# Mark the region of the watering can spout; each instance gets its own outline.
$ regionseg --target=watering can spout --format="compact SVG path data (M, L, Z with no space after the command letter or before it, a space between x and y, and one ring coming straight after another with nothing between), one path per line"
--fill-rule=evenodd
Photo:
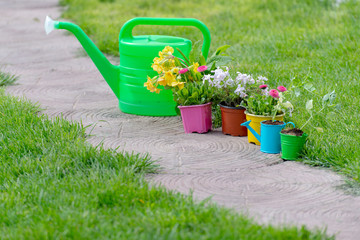
M48 35L51 32L55 29L64 29L69 31L73 33L79 41L98 69L118 99L119 99L119 81L120 67L112 64L109 61L96 46L80 27L75 24L68 22L53 21L51 18L47 16L45 22L45 30Z
M255 136L257 140L261 143L261 138L259 134L250 126L251 120L248 121L243 123L240 125L247 127L251 133Z
M44 28L45 26L45 31L47 35L53 31L58 24L58 23L59 22L55 21L48 16L46 16L45 23Z

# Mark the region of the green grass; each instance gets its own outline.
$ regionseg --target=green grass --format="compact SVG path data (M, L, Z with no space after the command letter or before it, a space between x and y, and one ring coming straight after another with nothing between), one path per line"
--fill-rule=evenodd
M89 0L63 0L61 4L69 6L62 16L72 19L82 27L95 41L101 50L114 55L118 55L118 35L122 25L128 20L135 17L193 17L201 20L208 26L212 35L212 50L221 45L228 44L232 46L229 51L238 64L236 71L267 76L272 84L282 84L289 87L290 79L295 77L303 81L307 80L316 86L319 96L315 97L314 102L321 103L321 96L335 89L337 94L337 103L341 103L342 109L334 114L327 111L317 115L313 122L315 126L324 128L324 133L318 133L308 126L305 130L310 136L306 145L304 161L312 165L329 167L344 174L356 182L360 183L360 148L357 147L360 136L359 128L360 124L360 50L359 46L360 32L360 1L348 0L337 6L333 0L245 0L217 1L211 0L185 1L135 0L130 1L120 0L107 1ZM134 28L134 35L145 34L160 34L180 36L195 40L202 39L198 30L186 27L144 26ZM309 117L305 111L305 100L310 94L304 93L298 98L291 99L296 109L292 120L300 127Z
M246 218L207 202L195 203L191 196L186 197L159 187L151 187L144 179L144 174L154 172L154 165L148 157L119 153L114 150L105 150L102 146L94 147L87 143L85 130L80 123L72 123L60 118L50 119L45 115L40 115L40 109L29 102L5 95L4 90L0 88L0 239L328 239L324 233L319 231L309 231L305 228L261 226Z
M17 81L18 77L18 76L5 72L0 71L0 87L11 85L15 83Z

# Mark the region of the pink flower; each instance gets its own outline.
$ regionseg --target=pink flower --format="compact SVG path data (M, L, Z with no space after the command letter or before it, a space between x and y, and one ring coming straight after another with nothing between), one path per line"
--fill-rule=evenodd
M184 68L180 70L179 73L179 74L183 74L189 71L187 68Z
M272 89L269 91L269 95L273 97L274 98L279 98L280 96L279 97L279 93L276 89Z
M261 89L265 89L269 86L265 84L261 85L258 87Z
M278 86L277 88L280 92L284 92L288 90L283 86Z
M202 72L208 69L209 68L205 65L201 66L200 65L197 69L198 72Z

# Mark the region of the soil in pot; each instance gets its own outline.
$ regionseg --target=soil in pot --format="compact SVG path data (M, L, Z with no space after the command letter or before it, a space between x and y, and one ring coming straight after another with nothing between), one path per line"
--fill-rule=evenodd
M298 128L294 128L290 129L284 129L280 132L287 135L297 136L301 136L303 135L303 131Z
M276 121L270 120L265 120L267 121L263 121L262 124L271 125L282 125L285 123L282 121L274 120Z

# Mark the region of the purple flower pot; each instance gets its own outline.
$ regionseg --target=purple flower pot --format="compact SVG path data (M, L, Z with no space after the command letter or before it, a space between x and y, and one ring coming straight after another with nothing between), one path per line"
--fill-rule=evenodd
M210 131L212 126L211 109L211 103L212 102L204 104L199 105L181 106L177 106L180 110L184 128L185 133L193 133L191 132L204 133Z

